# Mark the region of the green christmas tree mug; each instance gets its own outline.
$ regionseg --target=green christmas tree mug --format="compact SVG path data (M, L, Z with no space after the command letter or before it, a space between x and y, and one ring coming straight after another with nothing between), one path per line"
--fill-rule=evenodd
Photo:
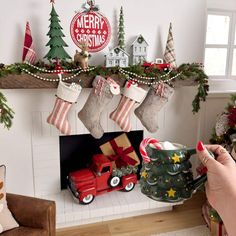
M140 172L141 178L140 177L141 192L147 196L157 201L168 202L177 202L185 200L191 198L192 194L205 182L207 178L205 174L193 180L193 174L191 168L192 166L189 160L192 155L196 153L196 149L190 149L185 146L181 144L173 144L176 149L161 149L162 143L152 138L147 138L142 141L140 145L140 152L143 158L143 164Z

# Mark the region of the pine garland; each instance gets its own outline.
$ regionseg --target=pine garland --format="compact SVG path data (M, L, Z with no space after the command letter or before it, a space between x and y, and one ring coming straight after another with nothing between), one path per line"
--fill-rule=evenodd
M127 165L129 166L124 166L119 169L118 168L114 168L112 172L112 176L116 176L120 177L120 178L129 174L136 173L137 173L138 169L138 167L137 166L133 166Z
M194 63L190 64L183 64L169 73L168 76L158 79L158 77L168 74L165 70L160 70L152 67L146 68L140 65L132 65L124 70L132 72L140 76L151 77L156 77L158 81L164 81L169 79L181 72L181 74L173 83L178 80L188 80L196 82L198 85L198 90L196 95L192 103L192 109L193 113L197 113L200 108L200 102L205 101L208 93L209 88L208 81L208 77L202 69L201 65ZM11 65L5 66L7 65L0 64L0 77L1 77L13 74L19 74L19 75L24 73L22 69L26 69L32 73L38 73L37 70L24 63L16 63ZM89 72L85 72L90 76L94 76L98 75L105 76L110 76L114 74L119 74L119 68L115 67L107 68L103 66L97 66L95 69ZM55 70L55 64L51 63L47 64L41 61L40 61L35 65L38 67L49 70ZM69 69L74 69L78 67L74 62L70 62L62 61L61 64L62 68ZM121 74L120 77L126 79Z
M14 117L14 112L7 104L7 100L5 96L0 92L0 123L4 125L5 128L10 129L10 128L12 125L12 120Z

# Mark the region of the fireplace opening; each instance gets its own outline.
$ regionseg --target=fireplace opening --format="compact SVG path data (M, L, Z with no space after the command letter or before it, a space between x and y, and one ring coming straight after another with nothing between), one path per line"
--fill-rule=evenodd
M104 134L102 138L98 139L93 138L90 134L75 135L69 136L59 136L60 150L60 163L61 185L61 189L67 189L67 177L70 172L78 170L88 166L91 161L92 155L102 153L99 146L117 137L124 132L110 132ZM130 141L140 160L140 163L142 163L140 154L139 153L139 145L143 138L143 131L132 131L126 134ZM139 165L139 169L142 167Z

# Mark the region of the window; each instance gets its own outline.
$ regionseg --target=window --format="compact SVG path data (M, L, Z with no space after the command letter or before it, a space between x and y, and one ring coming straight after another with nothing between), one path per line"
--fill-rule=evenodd
M207 20L207 27L205 47L205 57L204 61L205 69L206 74L213 78L219 78L226 79L231 78L236 78L236 17L236 12L228 12L224 11L220 12L210 11L209 10Z

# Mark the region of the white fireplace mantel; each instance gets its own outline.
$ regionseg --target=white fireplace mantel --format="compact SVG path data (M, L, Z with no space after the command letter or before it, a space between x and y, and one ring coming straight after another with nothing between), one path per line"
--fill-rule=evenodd
M144 213L148 213L171 209L170 205L162 205L147 198L141 194L137 185L134 191L129 193L115 192L104 195L98 196L93 203L88 206L84 206L78 205L66 191L61 191L60 186L59 138L59 133L57 129L51 125L47 124L46 119L53 107L55 100L55 94L56 90L44 90L3 90L10 104L16 112L13 126L9 131L4 129L0 132L0 140L1 152L5 155L1 155L1 162L7 166L7 191L16 193L51 199L57 201L57 221L58 227L62 227L82 223L86 223L124 217ZM210 95L206 103L201 104L201 110L199 114L193 115L191 102L196 92L196 88L186 88L176 89L174 96L160 112L158 115L159 121L159 130L154 135L144 131L145 137L154 137L160 140L166 140L184 144L193 148L199 139L205 142L209 140L215 121L217 114L223 111L229 99L229 94L214 95ZM77 117L77 114L84 104L91 90L89 89L84 89L81 94L77 103L73 106L69 116L69 121L72 127L73 134L85 134L89 133ZM101 122L105 132L111 132L120 131L120 129L109 117L110 112L117 106L120 97L116 97L102 115ZM139 120L132 113L131 120L133 130L139 130L143 128ZM134 204L129 199L129 194L132 200L134 197L137 208L128 212L121 209L134 209ZM118 195L122 199L115 200ZM99 206L97 210L93 210L95 206ZM114 208L109 210L108 205ZM110 215L106 212L115 212ZM193 158L195 164L197 160ZM89 214L88 209L92 210Z

